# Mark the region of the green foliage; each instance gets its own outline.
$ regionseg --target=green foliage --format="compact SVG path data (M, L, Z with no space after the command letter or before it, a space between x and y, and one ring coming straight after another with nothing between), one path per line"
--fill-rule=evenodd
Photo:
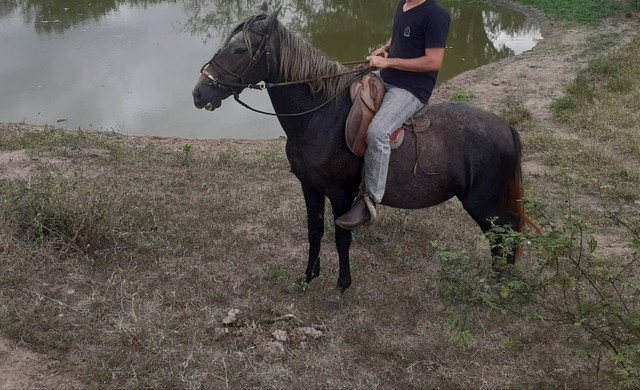
M572 210L567 210L564 221L549 230L545 235L533 236L508 230L497 226L487 236L499 235L507 245L507 250L514 244L527 244L528 258L537 259L518 272L508 268L499 274L499 295L487 294L487 273L478 266L473 270L466 253L447 252L442 249L438 254L442 268L436 285L440 293L454 305L483 304L509 314L512 318L536 322L540 325L561 329L567 340L574 345L577 356L585 360L592 356L609 356L607 374L615 387L636 388L640 385L640 282L638 278L640 254L640 212L630 207L623 207L616 211L607 211L607 217L613 224L628 234L628 248L624 255L616 255L601 249L595 237L589 233L590 224L576 217ZM455 343L463 343L466 337L460 327L455 335Z
M440 267L440 271L438 277L433 282L435 288L445 299L452 303L472 305L479 304L487 304L492 305L494 296L489 284L493 274L487 269L481 267L481 264L486 263L486 259L472 259L466 251L449 251L434 243L437 249L437 256Z
M498 253L493 260L493 264L494 268L505 269L507 262L507 257L514 254L519 247L530 242L524 234L516 232L509 226L497 225L495 224L495 220L491 220L491 229L486 234L489 241L492 253Z

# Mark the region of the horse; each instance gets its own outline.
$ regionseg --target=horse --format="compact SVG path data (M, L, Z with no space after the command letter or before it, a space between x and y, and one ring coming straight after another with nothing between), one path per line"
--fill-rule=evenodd
M240 104L239 94L246 88L267 88L276 115L286 135L286 155L293 173L300 181L306 207L309 249L306 269L300 282L309 283L320 274L320 247L324 229L325 196L330 201L334 221L350 209L360 187L363 159L352 153L345 142L345 125L352 103L347 91L354 77L347 67L330 59L284 26L278 19L279 10L269 13L264 3L255 14L239 22L214 55L203 67L192 94L196 108L212 111L219 107L223 100L233 95ZM430 207L456 197L485 234L496 224L518 231L526 225L538 231L537 225L526 215L522 204L523 192L521 161L522 146L518 133L500 117L470 105L458 103L442 103L426 107L425 115L432 121L429 129L418 136L408 136L397 150L392 152L386 190L381 204L391 207L413 209ZM331 302L341 302L343 294L351 284L350 253L353 232L335 225L335 243L339 260L339 273L336 287L327 300ZM514 264L519 250L506 253L508 263ZM503 255L495 244L491 249L494 257Z

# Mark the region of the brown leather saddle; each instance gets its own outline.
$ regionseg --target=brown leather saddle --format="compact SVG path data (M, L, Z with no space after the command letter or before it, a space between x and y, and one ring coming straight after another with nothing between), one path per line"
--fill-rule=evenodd
M377 74L373 73L367 73L361 78L353 82L350 87L350 94L353 105L346 121L345 134L346 142L350 150L358 156L363 157L366 151L367 147L366 139L369 125L382 103L386 91L383 82ZM430 124L430 119L425 115L429 105L426 105L416 113L391 135L391 150L396 149L401 145L404 138L405 131L421 132L427 130Z

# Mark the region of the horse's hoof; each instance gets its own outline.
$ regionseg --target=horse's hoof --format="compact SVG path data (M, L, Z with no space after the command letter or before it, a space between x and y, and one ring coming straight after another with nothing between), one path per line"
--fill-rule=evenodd
M342 292L341 292L337 289L330 294L330 295L325 298L325 302L328 308L333 310L337 310L342 308L344 305L344 301L342 296Z

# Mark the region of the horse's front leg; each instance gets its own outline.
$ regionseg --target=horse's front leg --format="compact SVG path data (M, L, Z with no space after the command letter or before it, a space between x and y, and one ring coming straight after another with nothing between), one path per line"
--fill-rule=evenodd
M324 194L316 190L309 185L302 183L302 187L307 211L308 240L309 244L308 263L304 277L304 282L309 283L314 278L320 275L320 252L321 242L324 232L324 215L325 203Z

